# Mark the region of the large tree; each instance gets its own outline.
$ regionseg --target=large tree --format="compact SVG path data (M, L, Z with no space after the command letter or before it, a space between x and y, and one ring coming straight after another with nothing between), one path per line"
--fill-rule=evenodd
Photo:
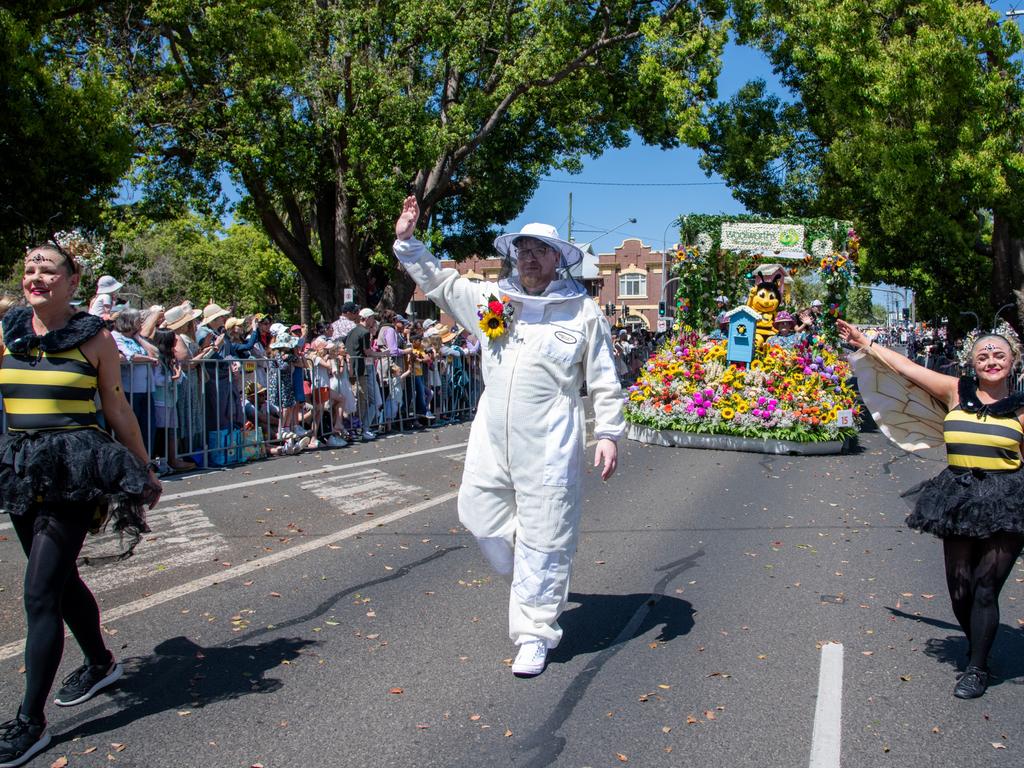
M483 248L492 225L508 222L522 210L542 175L555 168L576 169L582 157L628 143L631 129L645 141L669 147L701 137L699 115L714 90L725 33L723 0L598 0L588 3L529 0L389 0L371 3L354 0L152 0L147 5L124 0L102 4L101 12L75 30L132 89L131 116L144 131L138 179L151 201L210 199L227 172L245 194L247 209L301 274L324 315L336 314L344 288L353 285L364 298L369 266L389 254L393 219L411 190L421 202L422 226L452 256ZM410 296L411 285L396 273L393 302Z
M1013 23L1003 23L985 3L949 0L734 0L738 40L762 48L792 99L772 95L761 81L749 83L730 101L712 109L704 164L730 182L738 198L756 212L777 215L826 215L855 221L869 253L861 269L867 279L885 279L915 288L923 316L958 315L958 309L1017 303L1019 321L1024 318L1024 113L1022 108L1021 33Z
M97 53L79 45L65 46L47 34L73 19L92 4L67 0L15 0L0 7L0 268L11 265L28 246L61 230L93 228L99 224L103 208L130 165L133 144L130 127L120 109L124 93L104 69Z

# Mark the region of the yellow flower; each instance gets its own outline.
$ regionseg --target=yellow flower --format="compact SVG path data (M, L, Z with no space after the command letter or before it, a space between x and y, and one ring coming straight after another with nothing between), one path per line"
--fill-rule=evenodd
M502 316L488 310L484 314L479 323L479 327L489 339L494 340L505 334L506 330L506 325Z
M745 402L740 402L736 408L736 412L740 414L746 414L749 410L749 405Z
M750 364L751 370L762 370L764 366L763 361L754 359Z
M721 409L720 413L723 419L730 420L735 416L736 412L731 408L728 407Z

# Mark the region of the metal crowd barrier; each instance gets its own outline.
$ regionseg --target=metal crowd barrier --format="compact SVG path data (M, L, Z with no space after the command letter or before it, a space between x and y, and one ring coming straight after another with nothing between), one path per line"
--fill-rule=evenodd
M309 356L283 366L273 358L219 359L185 362L178 376L151 363L122 363L122 386L139 423L149 455L169 467L186 458L201 467L223 467L280 453L306 435L326 446L330 437L359 438L363 433L388 434L430 426L440 426L473 418L482 389L478 355L449 355L435 362L436 377L425 369L422 384L406 371L405 358L367 357L364 374L356 377L357 359L333 367L334 376L317 373ZM292 405L300 385L307 403ZM420 386L419 404L415 394Z

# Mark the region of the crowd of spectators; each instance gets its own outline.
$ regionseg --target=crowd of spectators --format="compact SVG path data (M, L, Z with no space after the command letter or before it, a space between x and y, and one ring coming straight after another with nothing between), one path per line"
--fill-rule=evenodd
M106 319L122 359L122 387L139 423L149 454L160 458L165 472L186 471L201 465L220 465L267 454L290 454L323 447L340 448L353 441L368 441L390 432L440 425L470 417L480 390L478 360L479 342L466 331L430 320L411 320L389 310L378 311L347 301L335 321L308 327L263 313L238 316L213 301L200 310L187 301L171 307L153 306L141 311L121 303L117 294L123 285L108 275L98 281L96 295L88 303L88 312Z

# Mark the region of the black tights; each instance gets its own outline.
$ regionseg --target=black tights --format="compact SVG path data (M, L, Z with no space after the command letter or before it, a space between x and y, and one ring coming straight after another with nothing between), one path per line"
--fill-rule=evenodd
M990 650L995 639L1000 620L998 600L1000 592L1024 546L1024 534L998 533L986 538L950 537L943 539L947 583L954 613L967 637L969 645L969 665L985 668Z
M24 605L28 626L25 652L26 686L21 712L29 717L41 719L63 654L65 621L83 651L89 664L106 664L112 658L104 643L101 632L99 610L94 597L79 575L76 564L87 530L86 525L50 517L37 526L38 513L9 516L28 559L24 584ZM67 515L71 519L89 519L85 514Z

